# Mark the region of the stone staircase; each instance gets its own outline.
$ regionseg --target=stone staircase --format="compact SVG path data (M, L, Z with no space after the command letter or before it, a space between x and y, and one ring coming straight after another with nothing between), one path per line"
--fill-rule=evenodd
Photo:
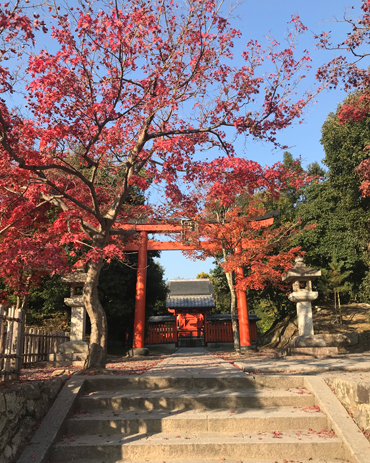
M98 463L128 462L177 463L221 463L253 462L258 463L337 463L348 462L342 440L333 433L331 420L318 408L314 394L304 387L304 378L297 376L245 376L234 377L149 377L90 377L86 380L74 411L65 424L64 436L51 448L51 462Z

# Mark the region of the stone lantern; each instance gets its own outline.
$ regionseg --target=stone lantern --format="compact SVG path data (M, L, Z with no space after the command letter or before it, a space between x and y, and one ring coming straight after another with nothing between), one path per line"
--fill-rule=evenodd
M85 341L86 319L86 312L83 301L83 295L76 295L76 289L84 286L87 274L85 273L84 269L78 269L75 271L62 277L62 281L71 287L70 297L64 299L64 303L71 308L71 322L70 341Z
M324 335L315 335L314 333L311 302L318 298L318 292L312 290L312 281L316 278L321 276L321 271L310 268L305 265L302 258L298 257L295 261L295 265L282 279L287 282L292 284L293 292L288 296L289 300L296 303L299 335L290 339L289 343L288 354L306 355L316 357L321 357L330 356L338 354L338 347L328 344Z
M63 365L83 366L89 353L89 345L85 340L86 316L86 312L83 301L83 295L76 295L76 289L83 287L86 281L87 275L83 269L78 269L73 272L62 277L62 281L70 286L71 290L70 297L64 299L65 304L71 307L71 322L70 341L59 345L57 357L57 363L62 366Z
M288 283L292 283L293 291L288 297L291 302L296 302L299 336L313 336L314 332L312 314L312 307L311 302L318 298L318 292L312 290L312 281L316 278L321 276L321 271L310 268L305 265L302 257L295 258L295 265L282 279Z

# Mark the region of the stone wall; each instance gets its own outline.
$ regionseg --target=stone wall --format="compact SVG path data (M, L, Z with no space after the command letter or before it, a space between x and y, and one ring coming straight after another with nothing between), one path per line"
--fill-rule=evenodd
M15 462L21 452L26 445L34 430L44 417L63 386L64 380L60 377L44 382L31 382L22 384L18 384L8 389L0 390L0 463L11 463Z
M355 421L361 430L363 430L366 434L370 433L370 384L366 382L357 382L346 379L335 377L330 377L325 379L328 384L335 394L338 399L347 410Z

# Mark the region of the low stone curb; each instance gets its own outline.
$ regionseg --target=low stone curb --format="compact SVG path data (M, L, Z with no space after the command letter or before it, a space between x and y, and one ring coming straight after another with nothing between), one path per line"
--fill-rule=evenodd
M325 381L336 395L337 398L347 410L359 427L361 429L366 433L370 433L370 386L369 382L361 381L353 381L346 379L336 377L328 376Z
M64 425L67 419L74 409L75 404L79 396L83 391L83 386L86 378L73 377L66 383L44 419L28 445L16 463L48 463L51 446L62 436L64 429Z
M353 463L369 463L370 448L370 444L348 414L344 407L340 403L333 394L329 387L321 377L307 376L304 379L306 388L316 397L316 401L322 412L326 414L331 421L335 433L343 442L346 458Z
M262 367L264 366L246 364L245 362L233 362L233 366L234 365L241 370L247 373L285 374L290 374L294 373L298 374L309 373L321 373L331 371L345 372L364 371L370 371L370 363L366 366L361 365L342 365L334 364L330 366L318 366L310 364L306 365L283 364L274 366L270 366Z

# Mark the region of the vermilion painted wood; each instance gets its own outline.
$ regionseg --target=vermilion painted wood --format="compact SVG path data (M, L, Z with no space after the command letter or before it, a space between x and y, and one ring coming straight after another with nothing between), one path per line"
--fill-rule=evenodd
M176 225L165 223L160 224L119 224L119 228L129 231L145 232L150 233L181 233L185 228L181 225ZM251 227L255 228L259 228L271 225L273 224L274 217L266 219L251 221ZM207 224L207 226L212 226L212 224Z
M164 343L177 342L177 331L175 323L167 324L150 324L148 328L148 333L144 343L148 344L159 344Z
M148 344L159 344L163 343L178 342L176 321L172 323L157 324L149 324L147 331L148 333L144 343ZM217 321L211 322L205 321L204 327L205 341L208 342L233 342L233 335L231 321ZM257 327L256 322L252 320L249 324L250 334L250 338L252 342L257 340Z
M138 259L137 281L136 288L135 308L134 325L133 348L143 348L144 346L145 313L146 287L147 259L147 248L148 236L147 232L141 232L141 243L139 248Z
M163 250L161 251L169 250L193 250L197 248L194 246L183 245L182 243L169 241L167 242L163 242L151 240L148 240L148 244L147 251ZM125 247L125 251L139 251L139 245L135 243L128 243Z
M246 293L245 291L237 290L237 303L239 319L239 327L240 347L250 347L251 344L248 313ZM244 272L243 267L237 267L235 271L236 283L239 279L244 277ZM242 249L240 244L236 250L236 254L240 254Z

